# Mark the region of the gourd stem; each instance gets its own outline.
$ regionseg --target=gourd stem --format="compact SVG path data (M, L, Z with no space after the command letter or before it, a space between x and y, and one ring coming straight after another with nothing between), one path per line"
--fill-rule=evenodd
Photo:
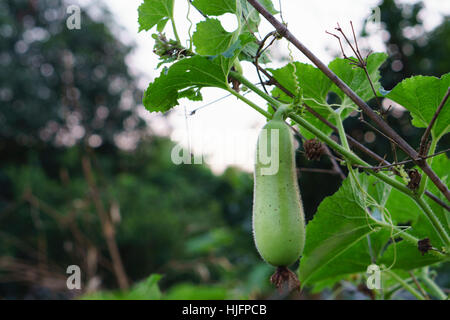
M429 220L439 236L447 248L447 250L450 246L450 238L437 216L434 213L427 203L424 201L423 197L415 196L414 195L414 199Z
M181 44L181 41L178 34L176 27L175 22L173 18L170 19L171 21L173 32L177 42L180 44Z
M241 95L234 90L230 88L227 91L241 100L260 113L267 118L269 118L269 120L272 116L270 113L264 110L248 99L242 95Z
M426 188L427 183L428 179L428 175L424 175L419 187L418 194L421 195L423 194ZM432 140L428 154L428 156L433 155L435 152L437 145L437 139L432 138ZM430 166L431 166L433 159L433 157L432 157L427 160Z
M289 109L289 106L287 105L283 105L279 107L278 108L274 115L273 114L273 119L276 120L284 121L285 118Z

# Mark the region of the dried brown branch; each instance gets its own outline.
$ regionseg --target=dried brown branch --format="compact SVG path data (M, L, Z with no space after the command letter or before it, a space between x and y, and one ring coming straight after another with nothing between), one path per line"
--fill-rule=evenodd
M260 73L259 64L259 59L260 57L267 48L271 46L276 39L276 31L273 31L269 33L260 41L259 46L253 61L254 65L255 65L258 77L266 94L268 94L268 92L263 81ZM267 47L265 48L264 49L265 42L272 36L274 37Z
M450 206L448 205L440 199L435 195L429 191L427 189L425 192L425 196L426 195L431 199L444 208L448 211L450 212Z
M114 226L109 217L104 207L104 205L101 199L100 194L95 181L90 159L87 155L82 157L82 166L85 177L90 189L90 193L100 219L104 236L106 241L109 253L110 253L113 264L114 271L120 288L126 290L129 286L128 278L125 272L119 250L116 242Z
M352 165L355 167L363 169L368 169L378 171L378 170L389 169L393 167L409 163L413 162L413 160L412 159L408 159L400 162L396 162L391 164L376 166L367 167L358 165ZM450 149L446 149L446 150L441 151L429 156L423 157L423 159L431 158L443 153L450 151Z
M301 172L321 173L328 174L330 174L335 175L340 174L334 170L327 169L313 168L299 168L298 171Z
M416 286L425 298L426 300L430 300L430 298L423 288L422 287L416 278L412 271L409 271L409 273L412 279Z

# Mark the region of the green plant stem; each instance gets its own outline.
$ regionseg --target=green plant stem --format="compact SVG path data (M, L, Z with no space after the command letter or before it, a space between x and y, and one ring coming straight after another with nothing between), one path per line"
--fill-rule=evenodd
M343 123L340 112L332 111L335 112L335 117L338 130L338 132L340 139L342 145L347 151L352 152L349 145L343 124ZM347 167L350 173L354 176L354 172L351 163L347 162Z
M404 230L399 227L395 226L392 226L392 225L382 221L375 220L376 223L382 227L389 229L392 229L396 231L400 232L400 236L405 240L408 241L416 246L418 245L418 243L419 239L408 233ZM442 259L446 257L448 258L449 256L442 253L438 251L432 250L431 249L428 253L440 259Z
M173 20L173 16L170 20L171 20L171 22L174 34L175 37L177 42L181 45L181 42L178 34L177 31L174 19Z
M404 280L396 274L393 272L389 270L385 270L382 272L385 272L393 278L400 284L401 284L403 288L409 292L418 299L421 300L425 300L425 297L416 290Z
M412 197L415 201L420 207L424 213L430 221L436 231L448 249L450 246L450 238L446 231L432 210L422 197L416 196Z
M428 271L428 267L427 267L422 270L421 279L429 290L431 294L440 300L447 300L447 296L441 289L429 276Z
M351 150L346 136L345 130L343 126L343 122L339 113L337 113L335 117L336 119L339 136L342 144L347 150Z
M231 71L230 71L229 75L234 78L247 87L264 99L275 106L277 106L281 105L281 103L269 95L268 95L263 91L261 90L251 82L242 75L237 72Z
M227 91L229 92L236 97L244 102L257 111L269 119L272 118L272 115L268 112L261 108L251 101L242 95L241 95L234 90L230 88Z
M447 300L447 296L446 295L439 287L434 281L427 276L421 278L425 285L429 290L431 294L440 300Z
M275 119L279 120L284 121L285 118L289 109L290 108L286 105L282 105L284 106L280 106L276 111L273 116L273 119Z
M424 175L419 187L418 194L421 196L425 191L428 179L428 175ZM433 138L432 140L428 154L428 155L432 155L435 153L437 146L437 139L435 139ZM432 158L429 158L429 165L431 166L433 160L433 156Z

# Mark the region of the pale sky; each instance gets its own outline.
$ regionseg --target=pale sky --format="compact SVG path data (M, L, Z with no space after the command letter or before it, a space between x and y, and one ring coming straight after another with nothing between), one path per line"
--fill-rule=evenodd
M193 152L210 154L210 163L213 170L219 173L231 164L250 171L253 166L253 155L257 134L265 122L264 117L234 97L228 97L199 110L194 116L185 116L191 111L228 94L224 91L217 89L202 89L204 102L194 102L182 99L180 106L174 108L167 121L162 119L160 114L150 114L141 107L140 114L147 119L150 127L159 134L170 134L171 138L185 146L191 145ZM380 0L330 0L312 1L282 0L283 17L291 31L314 53L326 64L333 58L333 54L325 50L326 46L332 48L334 53L339 48L335 39L326 34L325 30L332 31L338 21L344 30L349 31L349 21L352 20L358 34L363 22L371 13L371 9L378 4ZM158 76L157 59L152 52L153 46L152 31L138 33L137 9L143 0L104 0L116 18L115 22L124 27L124 30L118 34L123 41L136 43L137 49L126 59L133 73L141 77L140 85L145 90L150 80ZM426 9L422 16L427 30L431 29L442 22L442 13L450 14L450 1L438 0L425 0ZM189 24L186 20L187 0L175 0L175 13L178 32L183 41L187 40ZM376 32L369 42L361 42L360 47L377 51L383 51L382 32ZM235 16L228 15L221 18L226 30L232 31L235 26ZM257 79L253 66L248 63L243 63L245 75L256 83ZM274 29L263 19L260 30L262 36ZM273 58L277 57L276 52L286 52L286 42L280 40ZM309 62L299 52L292 48L294 59L303 62ZM250 98L263 106L265 102L249 93ZM194 15L194 22L202 18L195 10L191 10ZM414 3L418 1L404 0L401 3ZM274 5L278 10L278 0L273 0ZM79 0L81 4L91 2L88 0ZM273 67L280 67L281 63L274 63ZM372 25L372 30L376 30L376 25ZM166 33L171 34L169 26Z

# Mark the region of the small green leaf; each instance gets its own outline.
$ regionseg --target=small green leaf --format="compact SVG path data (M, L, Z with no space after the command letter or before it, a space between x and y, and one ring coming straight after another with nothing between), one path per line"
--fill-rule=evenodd
M370 83L364 70L351 64L347 59L337 58L329 64L329 68L354 91L359 96L366 101L374 98L374 94L371 88ZM379 90L381 87L379 80L381 78L379 69L388 57L386 53L372 53L367 59L367 71L374 86L375 92L379 95ZM352 108L356 109L356 105L352 102L350 98L345 95L334 83L332 89L341 99L341 103L344 108Z
M450 86L450 72L440 78L429 76L415 76L404 80L395 86L386 97L398 103L410 111L413 118L412 122L414 126L421 128L426 128L431 121L439 105ZM448 99L434 125L431 131L433 138L439 140L445 134L449 132L450 126L450 99Z
M234 34L226 31L222 26L219 20L215 19L208 19L205 21L203 21L197 24L197 28L193 35L193 41L196 48L196 52L201 55L216 55L222 53L228 49L233 42Z
M151 29L156 25L159 32L163 30L168 20L172 18L173 14L174 0L145 0L138 9L139 16L138 18L139 26L139 31L145 30L147 31Z

